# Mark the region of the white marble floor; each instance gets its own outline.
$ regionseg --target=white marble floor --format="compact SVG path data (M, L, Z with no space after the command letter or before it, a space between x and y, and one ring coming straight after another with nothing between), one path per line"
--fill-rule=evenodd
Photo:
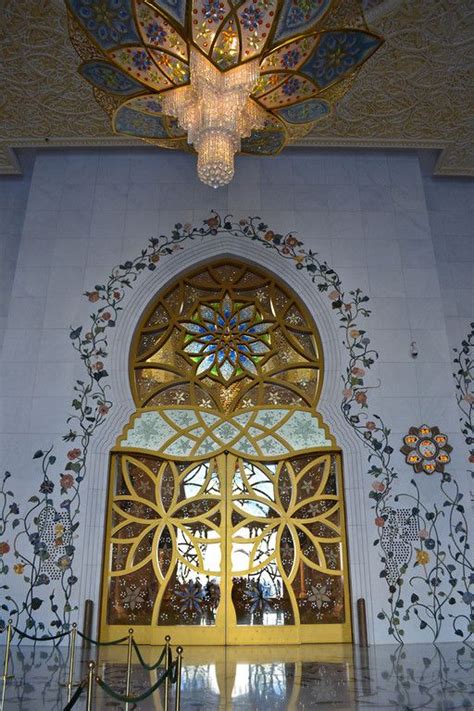
M315 709L338 711L353 709L360 711L380 711L386 709L451 711L455 709L474 710L474 650L462 644L442 644L437 647L430 645L409 645L401 648L385 645L365 650L347 645L309 645L298 647L189 647L185 649L182 683L182 711L285 711L289 709L304 711ZM15 677L5 686L3 711L62 711L66 703L66 690L60 684L67 674L67 649L22 645L12 649L11 669ZM123 694L124 689L126 649L114 647L101 652L97 662L98 674L112 687ZM146 672L134 659L132 694L142 693L156 681L156 672ZM162 697L156 692L152 697L136 705L130 704L130 711L160 711L163 707ZM96 689L93 709L124 709L123 705ZM85 675L86 659L93 658L90 652L83 654L78 651L76 675L78 679ZM151 664L159 654L159 648L143 648L145 660ZM85 709L84 693L73 709Z

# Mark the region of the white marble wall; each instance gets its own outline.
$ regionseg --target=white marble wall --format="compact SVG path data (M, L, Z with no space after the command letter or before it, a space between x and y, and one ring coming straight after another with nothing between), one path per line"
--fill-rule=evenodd
M433 176L433 167L437 157L430 152L420 152L420 163L432 238L433 248L440 286L444 319L451 357L455 348L460 348L462 342L471 329L470 325L474 320L474 180L466 178L441 178ZM466 450L463 438L458 429L457 433L452 435L452 443L458 452L465 454ZM438 398L435 406L441 413L453 407L452 400ZM470 489L471 511L474 515L474 485L471 479L468 483ZM459 461L460 473L463 462Z
M455 444L453 468L464 482L467 450L460 436L452 379L450 341L456 340L472 310L472 272L465 268L472 255L466 204L455 209L448 198L440 221L426 206L438 208L441 202L430 194L429 178L423 177L416 153L351 152L343 151L289 152L275 159L239 158L235 178L228 188L214 192L197 181L193 157L144 149L127 152L46 152L37 154L11 294L0 373L0 467L14 473L14 488L24 499L34 493L41 479L31 453L54 444L59 458L69 448L63 441L75 377L80 377L81 365L69 341L69 327L86 323L91 309L82 292L104 281L115 264L138 255L150 236L167 232L177 221L199 224L213 209L239 217L258 214L277 231L297 231L306 248L315 250L337 270L347 291L359 287L370 296L371 317L364 324L380 357L370 381L381 386L369 392L370 411L380 414L391 428L394 463L408 483L411 475L398 451L402 436L411 425L437 424ZM369 548L376 533L367 496L371 482L366 472L366 453L355 451L346 462L346 478L351 530L354 599L361 595L371 599L371 620L386 601L386 587L378 582L379 566L376 549ZM97 449L83 500L84 519L77 545L85 547L81 593L97 597L100 554L94 540L101 530L107 456L103 443L111 442L121 426L118 410ZM124 315L127 326L113 341L111 359L128 345L136 320ZM138 315L165 275L155 280L148 278L133 309ZM377 641L387 641L385 624L373 623L370 634ZM174 256L165 276L178 272L189 259ZM328 344L338 338L337 321L322 333ZM452 290L457 314L446 313L448 289ZM282 271L277 257L261 256L266 265ZM334 358L344 367L344 348L339 344ZM418 343L419 355L414 361L409 353L412 340ZM247 245L232 245L232 253L247 255ZM9 576L16 595L20 595L19 577ZM126 366L117 371L126 390ZM444 280L446 258L449 263L450 286ZM472 183L462 193L472 201ZM415 627L408 632L412 641L419 638ZM193 259L199 259L199 245L193 245ZM351 451L349 433L341 445ZM95 545L95 560L86 552ZM352 495L351 481L359 481ZM315 310L318 300L308 305Z
M0 348L3 341L4 331L6 327L10 299L18 253L27 203L31 177L34 163L35 152L31 150L25 150L20 153L19 159L23 172L22 176L0 176Z

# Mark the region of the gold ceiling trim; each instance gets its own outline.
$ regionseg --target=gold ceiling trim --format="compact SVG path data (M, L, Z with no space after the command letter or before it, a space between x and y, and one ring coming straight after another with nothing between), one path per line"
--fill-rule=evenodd
M287 148L347 148L414 149L428 149L441 151L434 170L434 175L441 176L474 176L474 161L466 165L461 162L464 154L464 148L455 144L433 140L401 139L356 139L349 138L319 139L312 136L305 136L292 141ZM144 141L140 140L115 137L109 138L88 138L70 139L52 138L47 141L35 139L20 139L10 142L0 142L0 175L22 175L22 170L16 154L16 149L29 148L47 149L63 148L115 148L144 147Z

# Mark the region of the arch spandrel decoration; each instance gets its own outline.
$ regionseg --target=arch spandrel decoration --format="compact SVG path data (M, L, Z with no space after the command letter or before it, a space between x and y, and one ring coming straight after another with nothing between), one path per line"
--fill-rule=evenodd
M242 262L222 259L183 275L155 299L139 323L131 348L130 379L137 408L112 451L102 609L102 635L111 637L132 623L143 642L159 641L179 625L180 642L202 644L201 627L206 626L206 643L276 643L351 640L340 450L317 410L323 375L323 357L319 334L306 308L275 276Z

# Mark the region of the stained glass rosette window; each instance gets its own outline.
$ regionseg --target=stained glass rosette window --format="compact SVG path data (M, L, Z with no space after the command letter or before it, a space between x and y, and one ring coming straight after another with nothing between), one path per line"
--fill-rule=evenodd
M197 270L187 275L171 288L164 291L140 324L134 345L132 386L135 402L140 407L168 406L193 406L225 412L260 405L292 405L306 408L316 405L321 386L322 356L321 344L310 323L310 317L291 293L285 290L272 278L247 265L234 263L230 260Z
M382 44L382 38L367 28L360 2L342 3L338 0L161 0L65 0L68 11L71 40L82 60L78 72L93 85L96 99L110 116L113 130L118 134L137 137L164 147L187 149L190 141L198 151L214 139L214 151L253 153L263 155L277 154L292 138L306 134L316 122L324 119L351 87L355 76L365 62ZM211 116L204 117L206 110L218 105L219 95L221 102L229 102L228 110L216 114L217 125ZM209 90L205 104L199 105L199 97ZM211 89L219 85L218 96L214 97ZM206 75L213 78L211 82L200 82Z
M265 322L254 305L236 302L235 304L227 293L221 302L200 305L191 322L183 322L182 326L186 332L183 351L197 364L196 375L207 374L226 383L246 373L257 375L257 367L262 358L270 352L270 332L273 327L272 322Z

